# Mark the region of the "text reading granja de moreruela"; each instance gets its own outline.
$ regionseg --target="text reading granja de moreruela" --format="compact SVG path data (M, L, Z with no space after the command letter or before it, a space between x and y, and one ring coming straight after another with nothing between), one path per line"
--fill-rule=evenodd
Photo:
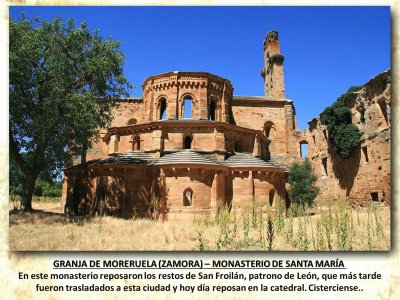
M345 268L344 262L340 259L322 260L250 260L245 259L229 260L215 260L209 261L184 259L180 260L131 260L53 260L53 267L58 269L65 268L83 269L86 268L103 268L134 269L165 269L184 268L189 269L218 268L272 268L276 269L297 268Z

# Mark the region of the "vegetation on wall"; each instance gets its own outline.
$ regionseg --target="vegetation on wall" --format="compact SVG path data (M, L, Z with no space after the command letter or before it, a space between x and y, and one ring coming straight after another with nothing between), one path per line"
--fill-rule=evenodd
M351 111L347 105L345 100L348 95L352 93L360 90L363 86L354 86L349 88L347 92L343 94L330 106L325 109L321 115L321 121L327 125L330 144L334 153L338 155L342 158L346 158L350 157L354 149L360 146L360 139L362 134L358 128L358 127L352 124Z
M315 186L317 179L310 162L307 157L303 162L295 162L290 169L290 172L288 178L288 182L291 186L288 192L289 197L292 202L302 206L306 205L311 206L313 205L315 199L319 192L319 188Z

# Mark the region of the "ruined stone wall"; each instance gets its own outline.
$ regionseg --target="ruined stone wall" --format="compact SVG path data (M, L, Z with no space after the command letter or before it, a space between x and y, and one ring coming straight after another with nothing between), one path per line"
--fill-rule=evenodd
M390 180L391 176L390 163L391 158L390 147L391 140L390 117L391 90L390 71L386 71L367 82L359 92L350 94L346 99L352 113L352 123L356 125L363 134L361 138L361 147L354 150L351 158L343 159L333 154L329 147L329 133L325 125L321 124L319 117L309 122L310 127L301 135L301 140L305 140L308 144L308 155L312 163L318 179L317 183L321 190L319 200L336 199L340 197L348 197L353 205L365 205L370 202L388 205L390 204Z
M232 108L235 121L237 125L262 131L265 136L267 136L270 142L268 146L272 159L283 163L290 164L292 160L298 157L298 140L296 134L296 119L292 103L290 101L266 100L234 100L234 105Z
M267 33L266 38L263 45L264 55L264 67L261 72L261 75L264 79L264 85L265 95L274 97L279 98L284 98L285 96L284 78L283 65L284 58L280 51L280 46L278 32L276 31L271 31Z
M235 147L237 152L253 153L253 152L255 144L255 134L239 132L240 131L228 131L226 132L225 133L225 149L230 152L235 152Z

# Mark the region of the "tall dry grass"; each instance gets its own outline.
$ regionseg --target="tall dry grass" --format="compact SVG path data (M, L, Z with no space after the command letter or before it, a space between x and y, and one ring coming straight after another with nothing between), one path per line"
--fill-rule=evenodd
M100 215L94 218L76 217L68 217L62 213L62 206L58 203L33 203L34 209L40 209L35 214L14 214L10 203L10 215L9 240L10 250L17 251L82 250L92 251L97 250L115 251L120 250L189 250L200 251L215 250L220 251L233 250L306 251L322 251L339 250L343 251L390 250L390 208L371 207L352 209L343 202L338 201L334 206L294 211L290 209L281 213L274 208L249 206L239 210L234 209L230 211L221 205L216 216L197 215L192 222L162 222L144 219L123 219Z

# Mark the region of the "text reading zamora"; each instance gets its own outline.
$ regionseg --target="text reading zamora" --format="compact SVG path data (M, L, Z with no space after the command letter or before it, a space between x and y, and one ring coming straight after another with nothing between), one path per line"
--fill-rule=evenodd
M124 268L128 269L139 268L153 269L160 268L202 268L202 261L198 260L88 260L90 261L82 260L56 260L52 263L54 268Z

